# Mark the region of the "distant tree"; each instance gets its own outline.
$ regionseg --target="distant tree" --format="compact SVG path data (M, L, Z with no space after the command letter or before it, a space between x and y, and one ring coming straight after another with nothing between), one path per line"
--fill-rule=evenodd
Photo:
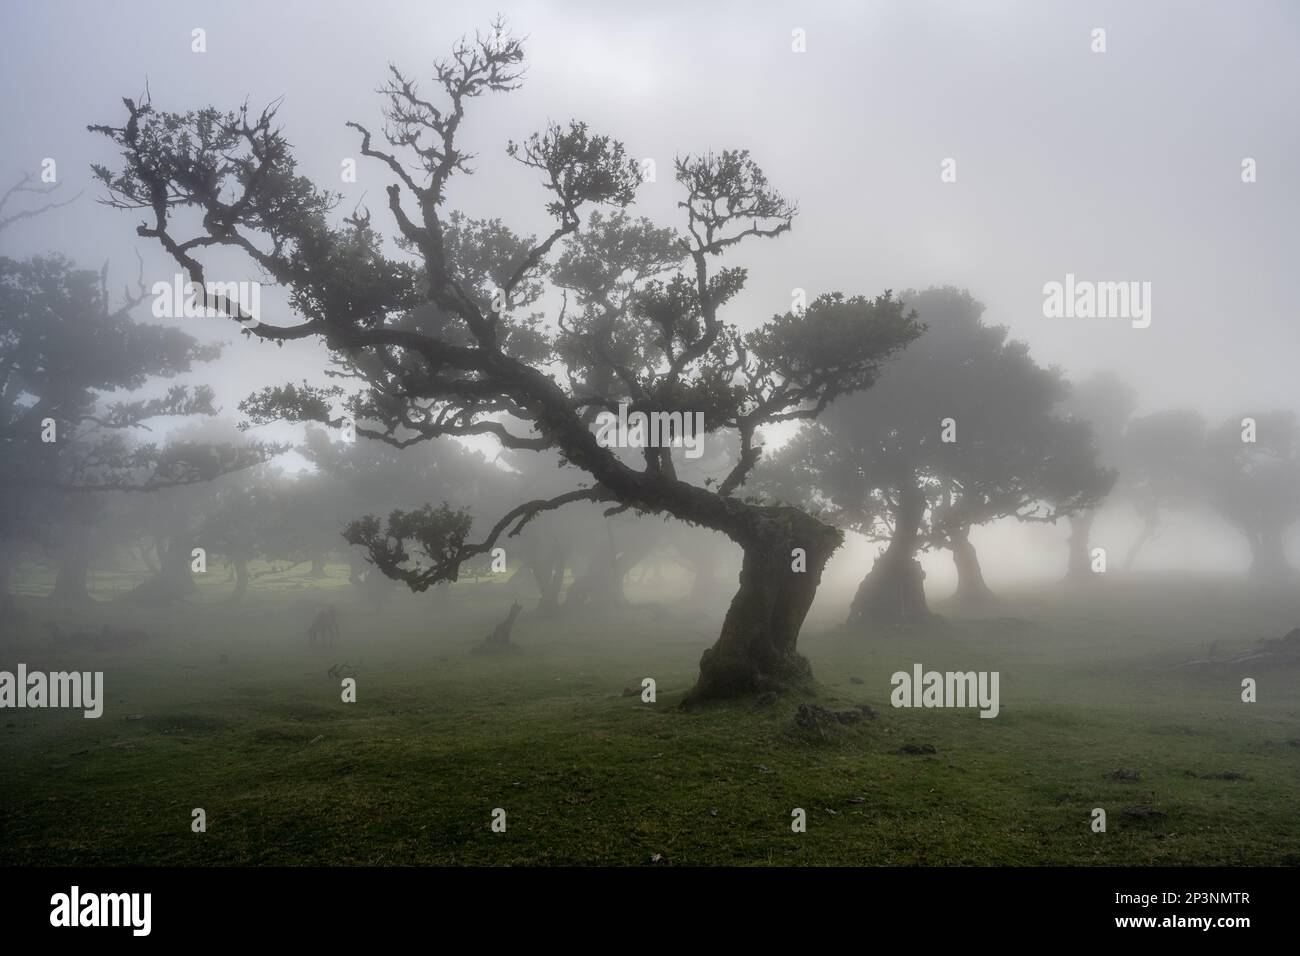
M435 64L433 100L394 66L386 89L386 149L359 123L360 151L391 173L387 205L397 227L400 256L390 258L366 211L331 223L335 197L302 178L272 111L157 113L149 102L127 101L124 125L92 127L121 147L120 168L96 167L113 205L149 215L137 233L160 243L197 284L206 278L202 258L216 248L237 249L284 286L303 321L295 326L253 326L237 304L215 291L203 297L267 341L320 337L355 381L356 391L286 387L263 392L245 408L254 420L340 421L337 403L355 420L383 423L357 433L399 445L445 436L492 435L507 448L555 451L590 479L557 496L522 501L471 544L471 516L447 504L359 519L347 532L383 572L419 590L456 577L462 564L486 553L537 515L576 502L604 502L612 509L663 513L728 534L746 553L741 583L716 645L704 655L692 699L739 695L808 675L796 638L840 532L794 507L751 503L735 496L760 456L752 441L761 424L815 418L837 396L870 387L879 364L918 334L904 307L891 297L821 296L800 313L779 315L743 334L719 312L744 286L745 270L717 263L748 239L778 236L790 229L796 212L743 150L681 157L674 165L687 232L680 242L687 268L657 279L609 252L635 246L653 229L646 222L586 218L589 206L628 207L640 183L639 168L622 145L578 122L555 125L507 147L508 154L541 177L554 227L538 242L492 227L490 241L519 250L505 279L474 268L475 257L456 241L482 245L475 231L457 227L446 207L449 180L468 171L470 156L458 140L467 106L481 94L519 87L523 47L497 23L490 35L459 41L451 58ZM678 479L671 447L642 448L635 465L598 440L592 410L616 412L621 401L645 413L702 414L711 441L735 433L736 466L717 486L699 487ZM536 321L513 298L543 279L552 253L567 248L581 259L583 218L593 232L610 231L589 268L562 276L552 286L571 301L557 332ZM603 293L626 287L616 322L604 322ZM175 212L201 212L201 224L188 236ZM796 547L807 555L801 571L791 567Z
M937 497L932 500L928 543L951 550L959 579L955 599L966 604L985 603L992 597L970 538L971 528L1008 517L1027 522L1054 522L1094 506L1107 495L1115 476L1098 465L1090 425L1056 416L1049 407L1029 400L1016 413L1009 411L1002 423L981 414L981 433L952 461L950 472L939 479ZM1013 377L1004 383L1014 390Z
M309 562L312 555L303 548L302 531L311 525L300 526L303 516L294 512L292 507L298 500L296 482L276 468L265 466L241 473L235 480L225 479L216 481L200 506L193 510L200 515L194 540L202 543L211 560L224 559L234 575L234 586L229 598L232 603L241 603L255 578L250 566L258 559L281 565L260 573L265 574L281 573Z
M1213 506L1245 536L1251 551L1250 576L1261 584L1295 584L1296 570L1285 558L1285 535L1300 519L1300 425L1293 411L1280 410L1262 414L1229 418L1210 432L1207 443L1206 474ZM1254 422L1254 441L1247 441L1243 420L1249 416Z
M131 398L131 394L217 358L221 348L202 344L179 330L135 322L130 312L145 296L141 287L114 305L107 289L107 266L99 272L79 269L62 256L50 255L23 261L0 257L0 490L6 503L0 521L0 550L11 558L3 567L5 594L13 556L34 550L51 554L59 565L53 598L68 603L87 599L87 573L96 554L95 527L105 514L103 491L151 491L207 479L261 460L276 449L253 444L239 449L205 444L144 442L137 438L153 419L214 414L210 387L173 386L150 398Z
M1173 409L1130 419L1124 433L1120 470L1123 496L1133 502L1142 519L1142 525L1125 558L1124 569L1129 572L1143 547L1159 534L1165 512L1190 506L1205 497L1205 461L1207 425L1203 416L1194 410Z
M139 603L164 605L183 600L198 591L194 576L195 548L203 549L205 565L221 555L232 558L243 553L234 546L245 523L253 524L259 541L268 536L273 516L258 512L267 497L261 488L271 470L264 466L269 459L285 449L284 444L259 442L238 431L232 421L206 417L183 423L171 433L161 449L162 456L184 459L189 469L183 479L152 487L127 481L113 487L127 492L152 491L149 495L132 494L117 507L129 509L126 524L136 537L150 541L158 569L122 598Z
M435 491L440 495L480 510L492 510L509 501L515 490L509 473L487 461L483 454L456 441L422 442L401 447L381 441L364 440L347 441L317 425L308 425L298 451L316 468L315 474L298 477L293 494L282 505L288 516L284 528L298 537L302 553L308 557L343 548L352 566L351 579L373 597L383 598L387 579L380 571L373 579L365 548L347 543L342 536L352 518L368 510L388 512ZM362 432L375 428L377 423L362 421Z
M966 292L950 287L902 294L926 325L926 332L884 371L866 401L861 395L842 399L786 446L766 475L774 482L765 489L779 498L802 493L810 507L820 503L834 522L887 545L860 586L850 610L849 622L876 627L911 627L929 617L918 551L951 547L959 576L958 597L975 602L989 597L969 529L1002 518L1054 520L1094 501L1096 472L1087 429L1053 414L1054 407L1067 393L1060 371L1036 366L1024 344L1007 338L1007 328L983 323L983 307Z
M1069 416L1090 423L1096 445L1098 462L1110 474L1104 488L1095 497L1093 506L1078 509L1070 517L1071 532L1068 545L1067 580L1077 583L1093 580L1090 538L1098 507L1113 488L1116 478L1115 469L1123 455L1123 432L1137 404L1137 394L1134 388L1112 372L1104 371L1074 385L1062 406Z

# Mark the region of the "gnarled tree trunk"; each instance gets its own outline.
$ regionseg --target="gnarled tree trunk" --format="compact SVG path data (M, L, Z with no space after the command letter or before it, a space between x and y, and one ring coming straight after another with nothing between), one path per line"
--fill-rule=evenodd
M726 614L718 641L702 655L697 683L683 703L733 697L762 690L777 690L810 678L811 670L806 659L796 651L799 631L814 599L825 565L842 540L842 533L797 509L785 505L756 509L750 528L738 539L744 554L738 589Z
M995 596L985 582L976 550L969 538L969 528L964 528L948 537L958 577L957 589L953 597L960 603L973 605L984 604L994 600Z
M158 547L160 570L158 574L144 581L124 597L129 600L153 604L167 604L186 598L197 590L192 568L193 537L189 532L171 536L165 547Z
M1090 533L1095 517L1095 511L1089 510L1075 513L1069 517L1071 529L1069 540L1069 555L1067 569L1067 579L1074 582L1090 581L1093 576L1089 543Z
M560 607L559 599L563 584L567 562L567 552L557 550L545 553L532 561L530 567L540 594L537 610L538 615L547 616L558 614Z
M904 486L900 492L893 536L886 550L878 557L871 570L861 583L850 608L848 623L868 630L876 628L912 629L924 623L930 616L923 585L925 573L914 556L917 547L920 524L925 512L926 499L913 481Z

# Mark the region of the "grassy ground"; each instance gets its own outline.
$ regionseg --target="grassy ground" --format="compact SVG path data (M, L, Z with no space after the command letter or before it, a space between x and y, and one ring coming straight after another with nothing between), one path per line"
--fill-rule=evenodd
M510 603L504 584L467 583L442 596L402 596L378 614L359 602L340 567L320 582L299 571L259 579L242 608L226 606L216 579L181 611L155 612L105 602L60 621L65 630L110 622L156 633L157 639L120 650L52 651L43 622L54 614L35 583L22 602L29 621L0 635L0 668L104 670L107 705L99 721L66 711L0 711L0 864L599 864L769 864L1138 864L1300 864L1300 682L1295 668L1178 668L1217 641L1220 655L1300 625L1300 597L1264 601L1229 581L1111 580L1091 594L1025 593L975 617L945 610L945 623L920 637L865 638L828 627L833 601L802 640L819 682L809 693L680 712L677 706L721 617L632 592L643 604L625 612L543 620L527 612L516 625L517 652L494 658L468 652ZM999 670L1002 715L989 721L973 711L891 709L889 676L916 663L938 670ZM801 701L837 709L870 702L879 718L821 732L804 730L792 718ZM336 602L345 641L334 650L308 649L302 635L315 606ZM345 705L327 667L345 661L358 667L358 702ZM621 694L648 676L658 681L657 703ZM1094 834L1089 826L1094 806L1108 810L1108 833ZM1239 701L1243 676L1258 679L1259 702ZM791 833L791 810L807 810L807 833ZM191 809L206 809L207 833L191 832ZM505 834L489 828L497 807L507 811ZM935 753L902 753L908 743Z

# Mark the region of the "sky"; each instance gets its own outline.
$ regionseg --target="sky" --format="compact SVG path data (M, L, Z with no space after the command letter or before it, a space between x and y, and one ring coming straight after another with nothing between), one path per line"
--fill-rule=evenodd
M1138 387L1141 413L1179 405L1200 409L1213 419L1300 404L1300 334L1293 288L1300 193L1300 5L1284 2L902 2L858 3L338 2L114 3L51 0L4 5L0 57L5 137L0 188L53 157L64 197L82 192L77 202L0 236L0 255L56 250L91 268L109 260L116 288L135 277L135 250L145 258L147 283L174 275L175 265L133 233L140 216L103 207L88 166L116 159L110 143L85 126L124 120L121 98L149 90L158 109L259 107L283 97L279 115L304 173L344 195L339 214L365 204L386 227L385 169L361 157L349 119L377 129L387 62L421 78L461 34L485 28L498 12L527 40L528 70L522 91L476 100L463 130L478 172L454 184L450 202L473 217L500 217L520 232L547 228L539 183L504 156L505 141L574 117L625 142L631 155L656 160L657 180L644 186L635 209L664 225L682 224L670 168L674 155L744 147L801 210L789 235L744 246L733 262L749 268L749 285L725 316L745 329L791 307L792 289L868 294L946 284L967 287L1044 364L1060 365L1075 380L1109 368ZM176 319L199 338L230 342L214 386L227 411L261 385L319 375L324 355L312 342L275 346L243 339L222 319ZM1043 286L1069 274L1085 280L1150 282L1151 324L1143 329L1122 318L1047 318ZM264 321L293 323L273 290L263 296ZM224 278L257 278L249 264L230 259ZM341 182L341 162L357 158L358 182ZM191 51L193 29L206 30L207 52ZM1255 160L1256 182L1241 181L1246 158ZM955 160L956 182L942 181L946 160Z

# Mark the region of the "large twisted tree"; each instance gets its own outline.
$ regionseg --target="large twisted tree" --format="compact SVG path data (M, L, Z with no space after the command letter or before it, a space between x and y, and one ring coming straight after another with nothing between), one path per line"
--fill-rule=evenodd
M137 233L161 243L196 284L205 281L203 257L218 248L241 250L271 278L285 286L302 321L288 326L258 323L222 294L206 294L206 304L242 321L248 334L274 342L317 336L331 348L336 372L352 386L266 388L243 405L253 421L355 422L357 434L400 446L445 436L490 435L509 449L552 450L587 476L566 493L519 503L472 542L470 515L447 504L354 521L346 533L384 573L418 590L456 577L462 564L486 553L539 514L579 501L608 502L610 512L663 513L722 532L744 549L740 584L715 645L705 653L692 700L746 693L808 674L795 642L826 562L841 541L840 532L794 507L763 504L736 496L760 454L756 433L766 423L813 418L839 395L871 386L879 364L919 333L911 315L887 293L875 299L829 294L744 333L721 318L722 307L744 287L746 270L719 261L746 240L775 237L789 230L796 212L743 150L681 157L674 162L686 230L665 254L666 233L626 214L642 178L621 144L574 120L508 144L507 153L540 177L553 227L542 238L520 238L498 222L470 221L447 210L447 183L472 171L460 138L467 107L480 95L518 88L524 57L521 44L496 23L490 35L461 40L433 69L433 97L395 66L384 89L384 142L356 122L361 152L391 174L387 206L398 233L387 248L364 210L333 223L336 198L301 177L273 111L165 113L128 99L124 126L94 126L122 149L119 169L95 168L112 205L148 212ZM704 487L678 478L671 446L620 451L599 442L593 420L624 402L635 412L703 413L706 441L736 441L735 465L721 481ZM544 321L546 295L556 310L554 324Z

